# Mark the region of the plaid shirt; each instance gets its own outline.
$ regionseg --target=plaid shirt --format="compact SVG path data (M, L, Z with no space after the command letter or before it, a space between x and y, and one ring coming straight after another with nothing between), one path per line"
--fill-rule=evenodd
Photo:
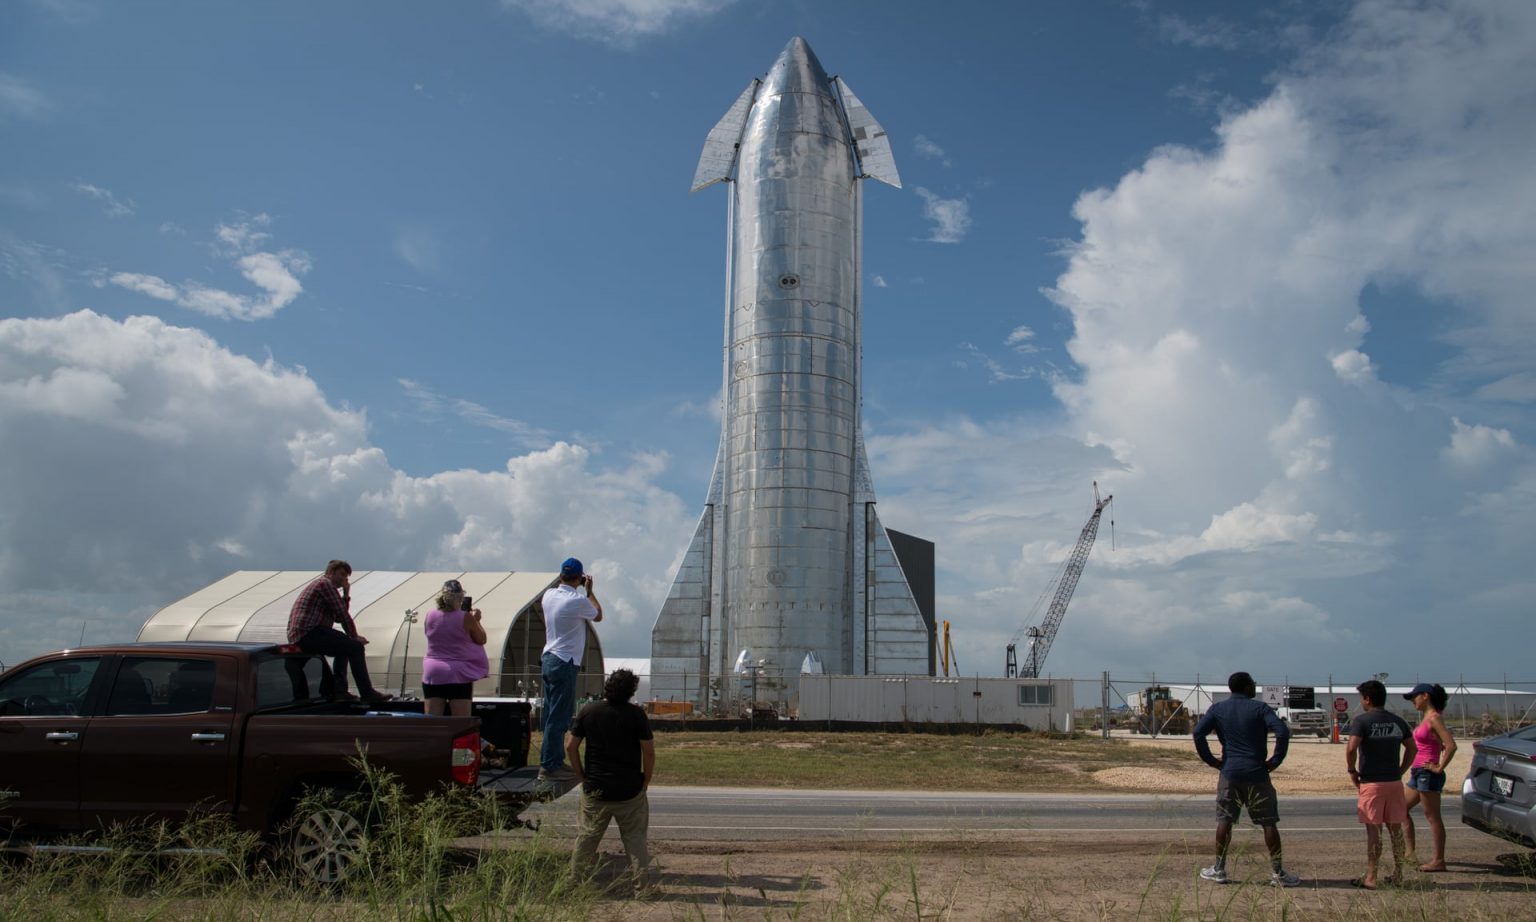
M347 636L355 638L357 634L355 625L339 592L326 577L322 576L308 584L297 597L290 613L287 632L288 642L295 643L315 628L340 623Z

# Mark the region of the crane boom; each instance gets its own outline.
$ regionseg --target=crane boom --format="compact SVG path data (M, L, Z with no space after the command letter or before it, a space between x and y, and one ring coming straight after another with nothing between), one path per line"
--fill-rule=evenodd
M1021 677L1037 678L1063 619L1094 544L1103 512L1113 500L1112 494L1101 497L1094 481L1095 508L1082 530L1075 546L1065 563L1046 614L1039 627L1031 626L1019 633L1028 633L1030 639L1029 655ZM1015 643L1009 643L1004 676L1014 677L1017 667L1015 656Z

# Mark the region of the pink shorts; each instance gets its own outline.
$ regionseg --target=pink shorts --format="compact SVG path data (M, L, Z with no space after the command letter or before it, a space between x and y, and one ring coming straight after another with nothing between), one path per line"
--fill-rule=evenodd
M1357 813L1360 823L1372 825L1407 823L1407 808L1404 786L1398 780L1389 782L1361 783L1358 790Z

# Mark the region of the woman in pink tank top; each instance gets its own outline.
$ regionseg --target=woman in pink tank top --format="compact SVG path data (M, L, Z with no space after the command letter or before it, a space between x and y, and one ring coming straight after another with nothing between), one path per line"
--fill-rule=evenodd
M1412 734L1417 750L1407 782L1406 800L1409 810L1405 831L1410 855L1417 853L1412 808L1422 801L1424 814L1432 833L1433 858L1419 867L1422 872L1441 872L1446 870L1444 855L1446 835L1440 810L1442 793L1446 782L1446 769L1457 749L1455 741L1444 722L1442 714L1449 696L1443 686L1420 683L1404 695L1423 716Z
M470 716L472 709L472 683L488 675L488 659L484 646L489 638L480 622L481 612L471 606L458 580L449 579L436 599L437 608L426 615L424 624L427 648L423 661L422 688L426 715Z

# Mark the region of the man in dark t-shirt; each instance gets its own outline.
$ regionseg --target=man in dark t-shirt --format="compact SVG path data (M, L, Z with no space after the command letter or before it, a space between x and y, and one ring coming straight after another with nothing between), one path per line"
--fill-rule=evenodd
M1277 826L1279 818L1276 793L1268 775L1282 763L1287 753L1290 730L1266 703L1256 700L1256 684L1250 674L1240 671L1229 676L1230 697L1211 706L1192 730L1195 746L1200 759L1221 772L1217 789L1216 864L1201 870L1201 878L1222 885L1229 881L1226 864L1232 828L1245 807L1252 822L1261 827L1271 860L1270 885L1282 887L1297 887L1300 878L1283 867L1281 838ZM1213 730L1222 744L1222 755L1218 759L1211 751L1207 737ZM1273 756L1268 754L1268 733L1276 735Z
M1385 709L1386 691L1382 682L1372 679L1358 686L1363 712L1352 721L1346 755L1346 764L1351 780L1358 789L1357 812L1359 820L1367 829L1367 873L1350 882L1366 889L1376 889L1378 865L1382 850L1380 835L1383 824L1389 828L1394 861L1393 882L1401 882L1405 855L1404 826L1408 819L1405 792L1401 779L1412 762L1416 751L1411 728L1402 718Z
M630 670L619 669L607 678L602 699L582 707L570 728L565 745L567 758L581 782L580 827L572 855L572 872L580 878L590 873L595 862L597 848L611 820L616 821L639 893L649 890L648 872L650 861L647 848L648 814L647 788L654 774L655 754L652 732L645 711L630 701L638 686L638 679ZM581 756L581 745L586 741L585 761Z

